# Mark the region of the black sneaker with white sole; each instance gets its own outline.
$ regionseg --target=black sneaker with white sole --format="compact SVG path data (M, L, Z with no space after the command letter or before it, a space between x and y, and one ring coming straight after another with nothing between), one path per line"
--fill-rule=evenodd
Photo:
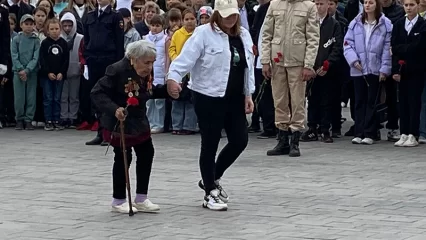
M217 181L216 179L215 183L216 189L219 190L219 198L225 203L227 203L229 201L229 197L228 195L220 184L218 179ZM201 179L198 183L198 186L203 190L205 190L202 180Z
M222 201L220 197L219 196L219 190L217 189L215 189L211 191L209 195L206 195L204 198L203 207L211 210L218 211L225 211L228 209L228 205Z

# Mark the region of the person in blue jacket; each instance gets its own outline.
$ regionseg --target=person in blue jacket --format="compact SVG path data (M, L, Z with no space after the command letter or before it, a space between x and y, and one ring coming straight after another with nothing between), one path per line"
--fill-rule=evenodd
M96 114L96 110L92 104L90 98L90 92L99 79L104 76L105 71L108 66L118 61L124 57L124 22L120 13L112 9L111 0L98 0L98 8L88 13L83 23L85 36L84 37L84 57L86 61L85 71L88 71L88 80L82 82L82 90L81 99L82 105L81 109L83 114L83 124L91 125L91 129L98 132L97 136L92 140L86 143L86 145L108 145L105 141L103 144L102 131L102 127L98 120L100 116Z

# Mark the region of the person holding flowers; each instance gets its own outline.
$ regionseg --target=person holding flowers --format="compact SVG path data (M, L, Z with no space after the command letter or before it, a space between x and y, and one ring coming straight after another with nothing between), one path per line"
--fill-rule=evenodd
M314 141L318 140L318 125L320 125L321 136L321 140L326 143L332 143L333 141L329 130L331 126L332 114L332 94L334 79L338 74L340 57L343 51L342 46L343 40L343 36L339 22L328 14L328 10L329 0L315 0L320 24L320 40L314 68L316 71L316 76L308 85L308 103L308 131L304 132L301 137L301 141Z
M390 52L390 47L392 27L391 21L381 12L381 2L378 0L365 0L363 12L358 15L355 19L351 21L344 39L344 55L350 67L350 75L354 79L355 99L355 135L351 142L354 144L359 144L372 145L378 138L378 124L375 112L375 107L380 87L380 82L384 82L391 73L392 64Z
M399 83L400 124L400 130L401 136L394 146L405 147L412 147L418 145L419 130L420 122L421 100L425 77L425 72L424 67L426 64L426 60L424 57L426 53L426 48L424 44L426 40L426 29L425 20L418 15L418 10L419 0L404 0L404 8L406 13L406 17L399 20L395 23L393 27L391 44L392 48L393 59L392 78Z
M139 40L128 45L123 59L107 67L105 74L96 84L91 92L91 99L96 106L102 113L101 122L103 129L103 137L114 149L114 161L112 174L113 182L113 191L112 212L129 213L130 209L126 201L126 183L123 150L124 150L130 165L132 158L132 148L136 155L136 195L133 206L133 212L155 212L160 210L159 206L153 203L147 198L149 182L154 154L154 149L150 133L150 125L146 113L146 103L149 99L158 98L164 98L168 97L166 85L159 85L153 86L151 73L156 57L156 49L154 44L145 40ZM119 125L119 121L124 121L124 137L126 144L126 149L122 149Z

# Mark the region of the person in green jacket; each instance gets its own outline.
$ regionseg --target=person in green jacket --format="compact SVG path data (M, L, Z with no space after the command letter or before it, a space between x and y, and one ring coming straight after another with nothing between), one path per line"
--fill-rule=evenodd
M15 129L18 130L32 130L34 129L31 122L33 120L36 108L36 98L37 76L40 41L36 34L33 32L35 21L33 15L25 14L19 22L23 32L19 32L17 36L12 39L11 46L11 52L13 67L12 66L13 75L14 95L15 103L16 121L17 123Z

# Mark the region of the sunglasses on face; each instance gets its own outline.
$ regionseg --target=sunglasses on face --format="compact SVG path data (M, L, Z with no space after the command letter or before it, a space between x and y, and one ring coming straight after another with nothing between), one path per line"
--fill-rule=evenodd
M132 10L136 12L142 12L143 8L144 7L133 7Z

